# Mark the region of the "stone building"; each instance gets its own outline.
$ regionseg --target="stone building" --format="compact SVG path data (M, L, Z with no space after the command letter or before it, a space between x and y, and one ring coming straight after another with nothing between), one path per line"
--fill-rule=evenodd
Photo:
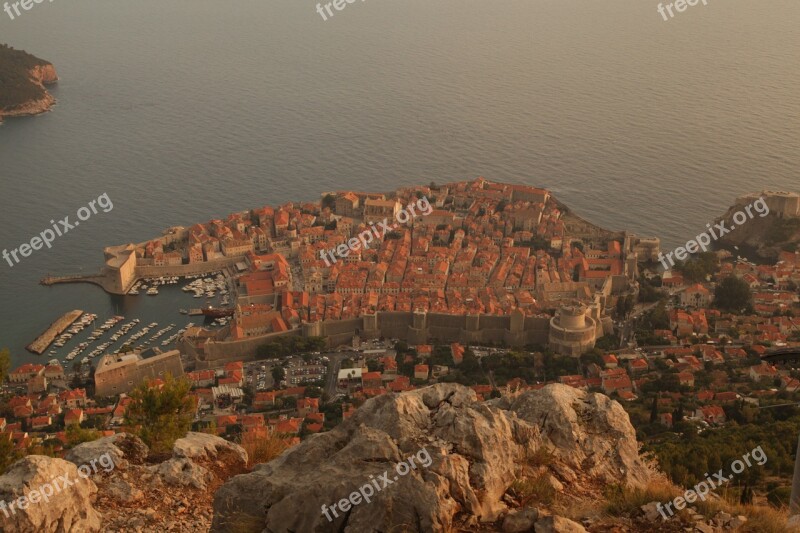
M556 315L550 320L549 341L549 346L555 353L564 355L579 356L594 347L597 337L598 322L596 317L590 316L587 306L578 303L572 304L567 303L561 306Z
M104 248L105 262L105 271L110 282L110 286L106 287L106 290L114 294L126 294L136 279L136 272L137 260L134 244L123 245Z
M97 396L103 397L116 395L129 392L144 382L151 379L162 378L168 373L175 377L184 376L184 371L179 350L173 350L144 358L151 350L141 353L133 353L103 356L98 363L94 378Z
M367 224L380 222L387 218L390 223L395 220L396 216L400 209L400 204L395 200L382 200L369 198L364 202L364 220Z
M764 191L749 194L736 198L735 205L738 207L743 207L749 205L763 197L770 213L778 216L782 218L800 216L800 194L792 192L776 191L762 190ZM753 214L761 214L756 212Z

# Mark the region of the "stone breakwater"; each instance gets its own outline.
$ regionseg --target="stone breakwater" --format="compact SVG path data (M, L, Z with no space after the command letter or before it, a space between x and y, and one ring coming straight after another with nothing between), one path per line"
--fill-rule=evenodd
M0 108L0 122L6 117L32 116L46 112L56 103L55 98L44 87L58 82L58 77L55 69L52 64L48 64L37 65L29 70L30 76L32 81L40 86L45 93L42 97L11 108Z
M74 310L67 313L62 316L49 326L47 330L39 336L39 337L25 348L33 353L40 354L44 352L52 343L56 337L62 333L83 314L83 310Z

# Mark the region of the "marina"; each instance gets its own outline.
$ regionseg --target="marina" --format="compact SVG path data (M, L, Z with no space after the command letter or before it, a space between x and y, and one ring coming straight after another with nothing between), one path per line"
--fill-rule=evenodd
M229 323L232 308L220 309L215 305L227 306L233 297L233 286L223 272L214 272L209 274L188 276L183 284L180 277L145 278L136 282L129 293L111 309L97 309L93 312L76 310L58 319L54 324L57 328L50 330L49 342L42 346L42 352L63 363L87 364L105 354L114 354L131 349L142 350L152 347L169 350L194 323L187 320L200 316L204 317L200 325L210 329L222 328ZM163 303L158 304L158 309L147 303L155 300L168 302L171 312L163 309ZM190 306L191 298L202 297L202 306ZM136 298L137 294L149 294L152 298Z

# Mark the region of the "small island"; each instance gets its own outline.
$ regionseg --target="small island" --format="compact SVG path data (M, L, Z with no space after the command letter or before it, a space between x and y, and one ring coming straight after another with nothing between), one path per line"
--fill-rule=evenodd
M55 83L58 79L54 66L50 63L21 50L17 50L5 44L0 44L0 122L6 117L35 115L48 111L55 102L55 98L46 90L45 86Z

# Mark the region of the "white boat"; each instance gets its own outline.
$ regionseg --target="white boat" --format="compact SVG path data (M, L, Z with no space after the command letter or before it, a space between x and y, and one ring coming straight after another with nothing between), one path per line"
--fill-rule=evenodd
M158 292L157 288L153 287L149 289L148 289L146 293L148 295L157 295L158 293Z

